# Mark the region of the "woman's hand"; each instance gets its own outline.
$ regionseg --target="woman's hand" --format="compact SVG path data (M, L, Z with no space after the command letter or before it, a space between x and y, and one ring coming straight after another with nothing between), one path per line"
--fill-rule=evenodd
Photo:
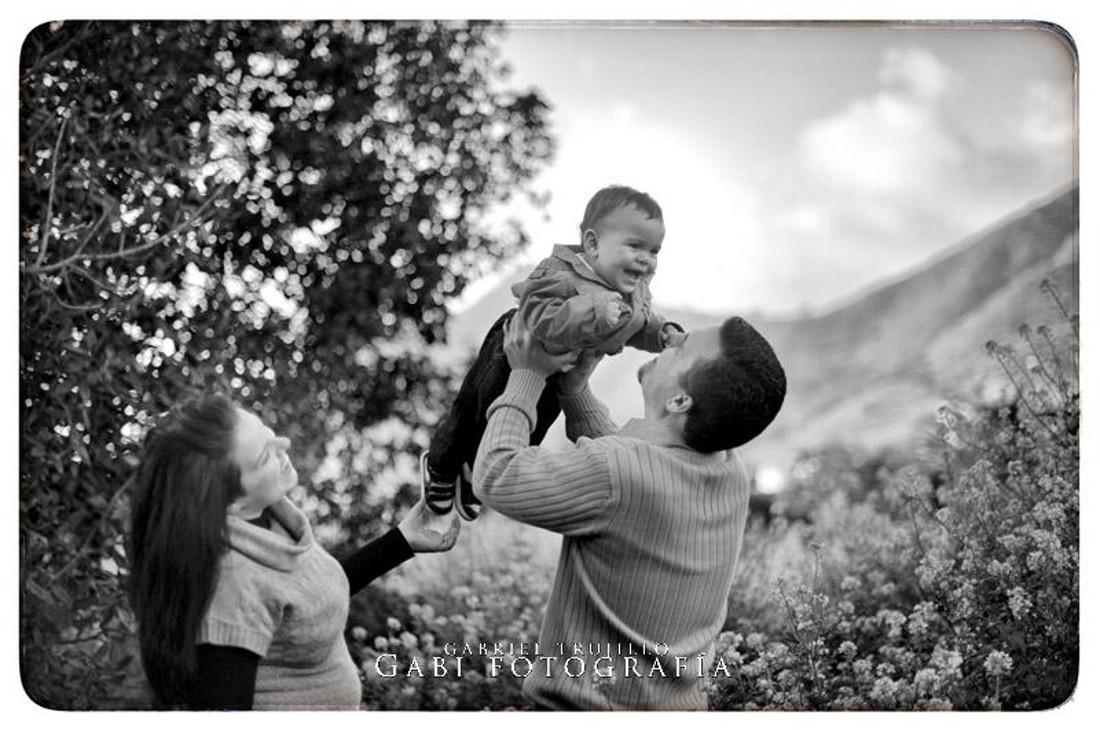
M506 327L503 347L511 370L527 369L534 372L544 379L577 361L579 353L575 352L558 355L548 353L538 340L534 338L523 319L518 313L512 316Z
M413 552L439 552L449 550L456 542L459 530L459 519L457 513L451 512L445 515L437 515L427 508L426 504L422 498L397 525Z

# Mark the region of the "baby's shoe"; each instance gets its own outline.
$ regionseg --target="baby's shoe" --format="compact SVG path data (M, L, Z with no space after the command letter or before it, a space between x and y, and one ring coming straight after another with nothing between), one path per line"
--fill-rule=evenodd
M420 457L420 468L422 496L427 507L435 514L444 515L450 512L455 505L456 487L457 480L446 482L433 479L427 463L428 452L424 451Z
M479 516L482 504L474 494L472 486L472 475L469 465L464 464L458 481L457 496L455 507L460 517L468 521L473 521Z

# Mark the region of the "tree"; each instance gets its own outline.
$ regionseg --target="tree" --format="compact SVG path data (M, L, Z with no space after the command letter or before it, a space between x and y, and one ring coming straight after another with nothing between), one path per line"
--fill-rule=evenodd
M494 207L519 194L544 204L530 182L554 152L539 94L512 90L495 44L503 28L485 23L58 22L34 28L23 44L20 66L20 510L22 671L25 689L39 703L58 708L97 707L127 672L131 618L124 597L128 479L142 435L156 415L188 395L221 388L292 438L299 471L322 483L310 507L323 523L342 509L343 537L362 538L395 516L369 485L379 480L407 493L415 451L447 397L452 372L433 364L430 350L444 339L447 299L460 293L470 276L519 251L528 241L518 222L495 220Z

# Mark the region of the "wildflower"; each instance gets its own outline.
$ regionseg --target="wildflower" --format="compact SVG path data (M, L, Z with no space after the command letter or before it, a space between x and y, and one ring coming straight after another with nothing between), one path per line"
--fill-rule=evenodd
M984 668L989 675L996 677L1002 676L1010 671L1013 666L1013 661L1009 655L998 650L994 650L989 653L984 663Z
M931 485L915 468L909 467L902 472L899 486L902 495L908 499L921 499L931 491Z
M356 626L351 629L351 634L352 638L358 641L362 641L367 637L367 633L366 629L360 626Z
M417 637L409 631L403 631L398 638L401 643L408 649L413 649L417 647L418 643Z
M898 611L894 610L885 609L878 612L876 619L888 627L888 636L894 639L899 638L902 633L902 629L906 623L906 619L905 615Z
M389 647L389 638L382 636L377 636L374 641L374 647L376 650L383 651Z
M751 649L758 650L764 645L764 638L763 634L756 632L752 632L745 639L746 646Z
M774 659L779 659L787 656L790 652L790 647L781 642L773 642L768 645L765 655Z
M888 707L892 707L895 705L898 691L898 683L886 677L881 677L875 681L870 694L872 699Z
M852 642L846 640L840 644L837 651L847 660L852 660L858 651L857 646Z
M989 561L986 566L986 570L991 577L1004 579L1010 577L1012 573L1012 568L1008 563L994 559Z
M1033 605L1028 595L1026 590L1018 586L1008 590L1008 602L1009 608L1014 618L1021 619L1029 613Z
M940 669L942 674L949 676L959 676L963 659L960 653L955 650L949 650L941 644L935 647L930 661L930 665L935 668Z
M722 631L717 638L717 644L731 649L740 646L744 639L741 634L728 631Z
M887 597L891 596L896 592L897 586L893 581L889 581L879 586L874 591L874 595L882 597Z
M940 683L939 676L935 670L927 667L918 671L913 679L913 684L918 694L926 694L930 693L936 689Z
M938 616L935 606L931 601L924 601L919 603L915 606L908 619L909 622L908 627L911 634L915 636L919 636L926 633L933 622L937 620Z
M858 590L862 587L862 581L857 577L849 575L843 578L840 585L840 589L845 592L850 592Z
M948 571L952 562L932 552L928 552L922 558L915 571L921 586L926 589L931 589L941 584L942 578Z
M911 635L916 636L920 636L926 633L928 629L928 622L926 617L921 613L915 611L908 617L908 629Z
M767 669L767 664L765 658L759 658L744 666L742 672L747 677L754 677L765 673Z
M974 612L974 606L970 596L956 590L955 595L955 602L952 608L953 617L960 619L965 619L971 617Z
M935 697L920 701L918 705L917 710L938 711L949 711L954 709L953 703L947 699L939 697Z
M396 618L392 617L388 617L386 622L388 630L391 632L396 632L401 629L401 623Z

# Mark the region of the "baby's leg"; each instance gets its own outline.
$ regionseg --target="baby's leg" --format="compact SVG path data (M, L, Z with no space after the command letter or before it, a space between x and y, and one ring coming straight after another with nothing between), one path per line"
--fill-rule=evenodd
M432 477L441 481L452 481L459 477L464 464L473 465L481 438L487 425L486 409L505 389L510 371L503 348L503 328L515 310L509 310L494 323L487 334L475 361L468 371L450 408L436 428L431 439L427 460Z
M549 377L536 407L537 421L530 440L531 445L537 445L541 444L548 430L562 412L558 397L557 381L560 375L554 374Z

